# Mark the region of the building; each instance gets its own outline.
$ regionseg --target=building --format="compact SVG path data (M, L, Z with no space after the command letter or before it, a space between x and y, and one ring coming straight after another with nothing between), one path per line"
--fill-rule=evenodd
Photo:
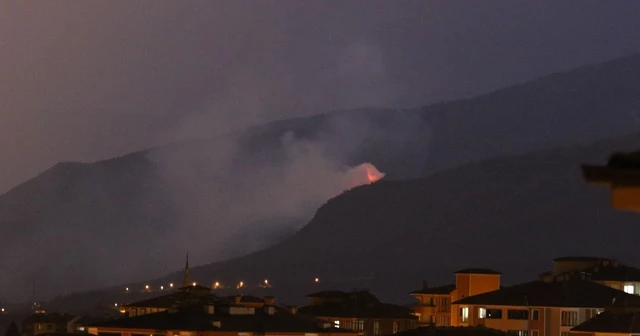
M183 276L182 286L172 293L165 295L148 299L125 304L120 307L120 311L130 317L161 312L180 306L186 306L200 304L200 305L211 304L222 300L211 293L211 288L199 285L191 281L189 275L189 260L187 254Z
M323 291L306 296L310 301L309 305L298 309L298 313L315 317L332 324L335 327L346 328L367 336L393 334L416 327L418 318L412 314L411 309L404 307L380 302L378 298L368 291L354 291L350 292L334 291Z
M452 325L459 326L482 326L502 330L518 336L568 336L571 328L587 320L603 311L605 307L625 305L640 307L640 296L628 294L616 289L589 280L571 279L557 282L552 276L539 280L526 283L478 295L466 297L454 302L452 306Z
M22 325L22 336L33 336L54 333L62 333L73 332L72 324L74 320L78 318L78 317L69 314L49 313L36 313L23 320Z
M602 313L586 321L571 329L571 336L628 336L640 334L640 310L636 309L622 308L616 309L609 309Z
M440 327L430 326L428 327L422 327L397 333L396 336L507 336L510 334L499 330L482 327Z
M501 273L490 269L482 268L467 268L455 272L455 283L453 284L436 287L429 287L427 283L423 281L423 289L413 291L409 294L413 296L419 301L414 306L414 313L419 319L419 325L451 326L451 303L462 298L480 294L496 290L500 288L500 283Z
M620 263L616 260L596 257L564 257L554 259L554 272L544 276L553 276L559 281L571 279L584 279L593 281L625 292L631 294L640 295L640 269Z
M590 183L607 186L611 189L611 200L613 208L619 210L640 211L640 151L629 153L615 153L611 156L606 165L582 165L583 178Z
M413 306L414 310L414 315L418 316L418 323L422 326L430 325L437 326L449 326L451 318L451 295L456 288L454 284L435 287L428 287L428 284L425 282L422 289L413 291L409 294L417 298L418 302Z
M264 305L260 308L218 302L214 304L197 304L175 308L160 312L121 318L116 320L97 323L89 327L89 333L96 335L128 336L137 335L222 336L254 335L273 336L299 335L328 336L351 336L356 333L349 330L336 328L331 324L303 315L293 313L286 309L270 305Z

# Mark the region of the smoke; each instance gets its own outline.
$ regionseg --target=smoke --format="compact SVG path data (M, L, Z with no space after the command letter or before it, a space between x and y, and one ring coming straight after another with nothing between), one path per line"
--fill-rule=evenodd
M179 216L172 232L163 232L174 238L177 249L188 250L199 260L210 262L224 259L251 252L282 239L291 234L308 222L317 208L329 199L348 189L377 181L384 176L371 162L354 166L346 159L360 148L365 135L372 132L371 128L358 135L352 133L350 139L341 138L340 142L347 140L353 142L338 153L328 139L329 134L335 135L337 131L330 122L327 129L322 129L315 138L298 137L294 131L289 130L276 134L269 140L265 139L254 148L244 137L232 135L220 137L210 140L190 141L168 149L162 148L148 154L162 183L166 188L166 196L170 199L171 207L177 209Z

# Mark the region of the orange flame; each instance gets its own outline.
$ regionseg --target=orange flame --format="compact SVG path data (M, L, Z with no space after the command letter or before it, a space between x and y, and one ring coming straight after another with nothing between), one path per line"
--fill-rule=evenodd
M378 181L383 178L385 174L379 171L373 164L369 163L363 163L359 165L350 169L349 172L349 183L350 187L355 187L367 184L371 184Z

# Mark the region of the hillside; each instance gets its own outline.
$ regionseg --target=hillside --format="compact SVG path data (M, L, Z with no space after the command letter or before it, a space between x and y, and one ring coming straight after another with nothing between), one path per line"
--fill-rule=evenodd
M274 122L216 138L188 141L91 164L62 163L0 196L1 269L9 269L12 273L0 278L0 295L17 300L29 297L33 279L40 297L114 284L141 280L176 270L187 250L193 255L195 263L223 260L265 247L287 236L306 223L318 206L346 188L337 181L342 177L341 168L367 161L373 163L389 177L371 190L404 186L390 181L417 177L470 162L498 156L591 141L634 131L635 114L640 110L640 54L547 77L475 98L409 110L363 109ZM481 209L454 208L456 198L445 203L447 196L433 201L430 217L451 211L455 218L467 218L467 212L484 215ZM366 237L377 231L344 231L337 237ZM443 175L456 179L466 179L464 170L452 170ZM489 175L483 188L492 188L500 176ZM414 235L386 235L411 244ZM413 193L419 198L408 202L420 202L421 194L407 186L405 200ZM383 242L373 236L366 246L369 250ZM488 194L487 200L497 204L504 200L497 195ZM441 195L447 195L448 186L435 183ZM456 191L465 199L472 197L465 189ZM371 188L360 188L354 194L366 193ZM509 190L518 190L524 187L514 183ZM407 213L425 220L423 213ZM372 258L386 250L379 246ZM411 220L404 215L393 221ZM347 219L335 218L332 225ZM313 221L305 232L317 226Z
M317 211L310 223L292 237L270 248L236 259L193 268L190 272L192 279L202 284L218 282L230 287L241 281L251 285L242 293L275 295L280 302L302 303L303 295L312 291L336 289L369 288L389 301L408 302L407 292L420 286L424 278L434 285L451 283L454 270L469 267L486 267L504 272L503 283L507 285L536 278L539 273L549 270L555 257L569 255L591 255L615 258L630 264L640 264L640 257L629 252L640 230L638 214L613 211L607 189L592 186L583 181L579 165L585 162L604 162L613 151L635 149L640 142L640 132L617 139L515 156L509 156L467 165L421 179L406 181L384 181L352 190L330 200ZM147 282L125 284L105 290L58 298L50 305L64 309L90 310L113 300L125 302L152 294L124 294L123 287L128 285L135 293L147 283L154 287L181 280L181 274L173 273L165 277ZM262 290L256 286L267 277L274 288ZM228 295L238 290L222 290L220 294Z
M294 236L271 248L237 259L191 269L192 276L202 282L217 281L234 284L240 279L254 283L268 277L280 296L291 299L314 287L337 288L369 287L389 298L399 299L426 277L433 284L444 284L453 280L452 271L467 267L487 267L503 271L505 284L533 278L552 267L552 258L565 255L596 255L616 258L630 264L640 264L640 257L629 253L629 248L635 244L635 236L640 234L638 214L619 212L611 209L607 190L589 185L583 181L579 166L582 162L604 162L614 150L632 150L640 144L640 132L625 137L584 146L576 146L496 159L468 165L424 178L408 181L384 181L352 190L332 199L320 208L310 223ZM323 284L313 285L313 277L321 277ZM163 281L178 278L175 273Z

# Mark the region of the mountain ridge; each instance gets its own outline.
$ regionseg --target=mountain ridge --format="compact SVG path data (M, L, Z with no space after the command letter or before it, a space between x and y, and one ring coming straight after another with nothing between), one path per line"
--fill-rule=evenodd
M176 268L166 261L182 262L172 252L189 249L198 260L220 260L233 257L244 252L227 253L232 247L245 246L245 253L269 245L249 243L256 237L253 228L263 218L296 218L297 226L303 226L317 206L336 194L312 195L298 204L292 213L279 213L336 177L333 166L349 166L370 161L387 174L387 180L375 186L387 186L391 180L411 179L493 157L593 141L636 130L631 112L640 111L640 54L591 67L584 67L540 80L517 85L519 96L506 89L485 96L409 110L376 109L327 114L258 126L251 131L236 133L232 136L184 142L87 164L61 164L0 196L0 235L4 237L3 253L8 255L1 266L17 273L0 288L8 288L10 283L31 283L30 278L46 276L49 281L39 290L47 295L148 278L153 274L165 274ZM241 214L244 226L230 225ZM71 271L84 273L82 279L70 275ZM78 255L86 256L86 260L71 260ZM20 290L13 290L2 295L16 295ZM244 214L254 208L261 208L256 213ZM28 295L29 285L21 292Z

